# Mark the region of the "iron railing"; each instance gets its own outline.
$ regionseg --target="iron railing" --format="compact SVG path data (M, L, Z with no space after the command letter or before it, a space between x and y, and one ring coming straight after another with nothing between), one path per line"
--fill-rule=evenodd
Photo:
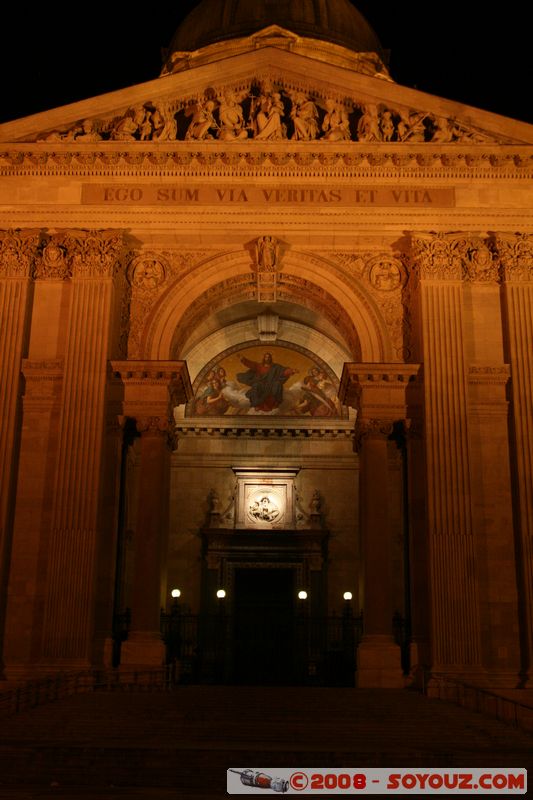
M141 671L107 670L92 670L74 673L60 673L34 680L23 682L12 688L2 691L0 686L0 715L21 712L48 703L58 701L71 695L99 691L170 691L173 686L172 669L168 666L157 669Z
M322 617L298 616L289 623L290 630L284 631L285 637L281 646L280 633L276 628L242 632L233 616L224 614L203 615L183 614L175 610L169 614L161 614L161 631L166 647L168 663L177 665L180 683L230 683L243 681L242 660L250 653L250 669L254 670L253 651L265 651L265 643L277 649L279 656L270 663L269 669L273 669L272 682L279 682L283 679L295 684L306 685L353 685L356 666L356 650L362 635L362 617L349 615Z

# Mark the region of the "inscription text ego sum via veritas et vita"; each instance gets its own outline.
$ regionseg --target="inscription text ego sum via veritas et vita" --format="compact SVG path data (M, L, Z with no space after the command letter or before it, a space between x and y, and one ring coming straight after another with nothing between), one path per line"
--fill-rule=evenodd
M82 188L82 203L105 205L233 205L272 205L351 206L402 206L451 207L455 205L455 193L453 188L386 186L325 187L321 186L293 187L264 187L250 186L242 187L213 185L200 187L153 184L117 184L113 185L85 184Z

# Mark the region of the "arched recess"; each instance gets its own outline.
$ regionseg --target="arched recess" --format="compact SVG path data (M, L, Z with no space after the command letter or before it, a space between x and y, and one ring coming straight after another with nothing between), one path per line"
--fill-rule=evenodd
M188 335L207 315L216 314L229 305L254 301L256 294L256 276L248 251L244 250L220 255L198 264L186 277L172 285L156 305L147 321L141 341L141 358L160 360L183 357ZM308 307L327 318L338 329L350 359L374 363L390 359L392 350L386 327L377 309L356 278L348 279L326 260L305 253L291 252L284 257L278 276L278 294L285 302ZM257 302L257 314L265 307Z

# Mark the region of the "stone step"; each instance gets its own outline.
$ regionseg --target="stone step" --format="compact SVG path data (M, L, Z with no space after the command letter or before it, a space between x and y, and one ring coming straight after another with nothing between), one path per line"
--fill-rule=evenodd
M75 696L13 716L0 730L0 792L11 790L13 799L31 785L36 797L59 786L64 799L64 792L98 789L99 800L106 796L100 792L120 792L125 788L150 790L149 800L156 800L155 790L179 790L181 797L225 796L226 768L244 766L262 769L281 767L533 767L533 737L490 718L407 691L336 689L293 689L239 687L180 687L172 693L94 693Z

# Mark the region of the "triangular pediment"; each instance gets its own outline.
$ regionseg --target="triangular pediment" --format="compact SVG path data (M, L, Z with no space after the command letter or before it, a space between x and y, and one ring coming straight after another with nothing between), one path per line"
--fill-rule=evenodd
M276 46L268 46L161 77L155 80L0 125L0 141L87 144L154 142L190 141L194 142L225 141L245 145L253 141L297 140L317 144L321 142L409 144L533 144L533 126L399 85L378 73L372 76L310 58ZM281 30L263 30L262 37L278 37L290 42L290 36Z

